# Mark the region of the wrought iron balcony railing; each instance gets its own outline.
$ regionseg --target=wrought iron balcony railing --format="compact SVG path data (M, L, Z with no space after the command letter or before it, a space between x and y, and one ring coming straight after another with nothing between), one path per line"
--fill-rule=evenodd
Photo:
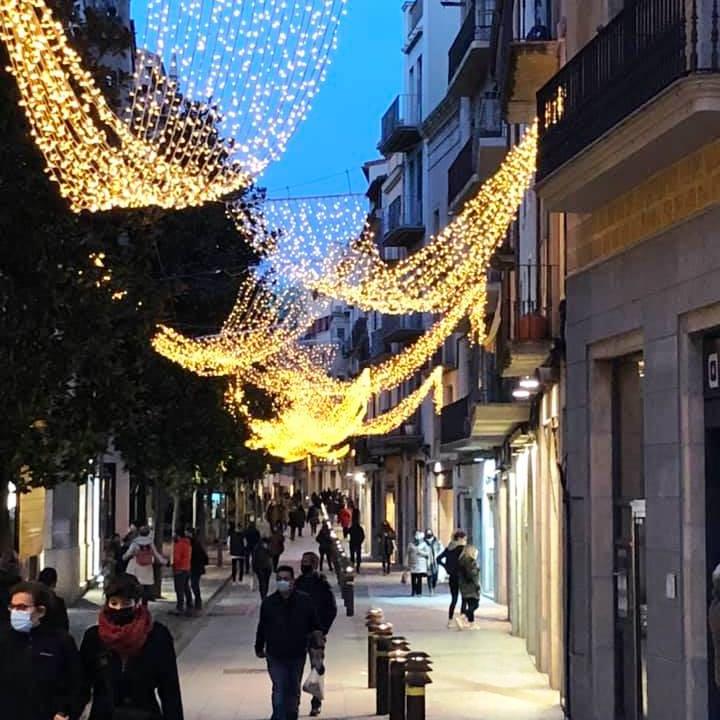
M448 55L448 82L451 82L467 55L468 51L475 41L489 42L491 38L493 22L495 15L495 0L472 0L471 5L460 29L450 48Z

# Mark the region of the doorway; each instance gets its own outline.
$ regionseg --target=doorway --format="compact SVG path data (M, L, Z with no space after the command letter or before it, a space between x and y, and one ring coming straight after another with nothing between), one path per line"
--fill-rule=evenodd
M616 359L613 364L612 409L614 544L615 610L614 626L615 642L615 717L624 720L647 720L647 609L646 586L645 504L643 408L643 389L644 365L642 353Z

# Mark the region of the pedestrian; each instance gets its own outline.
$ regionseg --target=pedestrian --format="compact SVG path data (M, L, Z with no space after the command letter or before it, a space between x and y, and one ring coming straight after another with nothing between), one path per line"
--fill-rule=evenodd
M714 678L717 689L720 689L720 564L713 571L711 580L712 586L712 598L709 613L709 624L714 650Z
M234 583L243 581L245 565L245 556L247 551L246 544L245 533L241 530L233 525L230 530L227 543L229 552L231 559L231 580Z
M197 530L193 530L191 542L191 559L190 582L191 590L194 597L194 608L195 614L199 614L202 609L202 600L200 582L202 577L206 572L206 568L209 563L209 558L206 550L199 538Z
M273 529L282 524L282 519L283 513L280 504L273 500L271 500L267 508L266 515L267 521L272 529Z
M69 632L69 620L66 605L64 599L57 594L56 590L58 579L58 575L56 569L52 567L46 567L40 573L38 577L38 582L42 583L48 590L50 597L50 603L47 608L47 611L43 619L43 623L49 626L62 631Z
M341 526L343 533L343 538L347 539L349 535L351 524L352 526L352 512L344 503L338 513L338 521Z
M89 720L129 719L138 720L183 720L183 710L175 649L172 636L164 625L153 621L148 608L142 602L142 588L133 575L121 574L109 582L105 590L105 603L99 614L99 623L86 631L80 649L84 672L87 696L92 698Z
M260 542L255 547L252 558L253 568L258 580L258 587L262 601L268 594L269 582L273 569L273 559L270 553L268 538L262 538Z
M127 563L126 572L136 577L143 588L143 600L145 604L154 599L155 591L155 581L154 564L168 565L169 561L158 552L154 545L149 526L142 526L123 555L123 561Z
M442 552L443 548L439 540L435 537L434 532L430 529L425 530L425 542L428 548L430 554L428 560L428 586L430 595L433 595L438 582L439 570L437 559Z
M130 524L126 533L121 542L121 556L122 560L121 562L122 566L118 568L118 572L125 572L129 562L125 560L125 556L133 542L138 537L139 531L135 524Z
M324 562L327 558L327 562L329 571L333 571L335 566L334 559L335 547L333 535L327 523L324 522L316 537L316 541L319 546L319 550L320 564L319 568L322 572Z
M174 539L173 554L173 567L174 585L176 596L176 614L180 615L184 614L188 616L192 615L192 606L193 602L190 584L192 550L191 539L191 531L187 528L183 531L178 531Z
M349 544L351 565L353 565L358 573L360 572L362 551L362 546L365 540L365 531L359 523L352 523L349 533Z
M68 633L44 621L52 600L50 592L44 584L37 582L19 582L9 592L8 608L10 621L0 628L0 699L3 720L77 720L84 709L83 680L80 656L74 641Z
M273 717L277 720L298 720L302 677L312 633L322 631L311 597L294 589L294 569L287 565L277 567L276 582L277 591L262 602L256 636L255 651L258 658L265 658L272 683L272 697Z
M297 533L298 537L302 537L302 535L306 520L306 514L304 509L300 503L293 508L290 516L291 526L291 532L293 532L293 525L295 530Z
M380 534L378 535L382 564L383 573L388 575L391 571L392 558L395 548L396 534L389 522L383 521Z
M261 537L261 533L252 519L248 525L244 534L245 538L246 566L246 570L250 573L250 564L251 564L255 549L260 541Z
M306 518L311 530L311 534L315 536L317 532L317 528L320 520L320 512L318 508L315 504L311 504L307 512Z
M323 636L323 643L314 645L310 650L311 663L321 675L325 674L324 652L328 635L337 615L337 605L334 593L326 577L319 572L319 556L312 552L305 552L301 560L301 574L296 583L296 590L303 592L310 596L316 611ZM313 695L311 702L311 709L310 716L319 716L323 699Z
M477 562L478 550L475 546L467 544L458 561L459 575L459 586L463 602L465 623L462 614L456 619L459 629L467 628L475 630L480 628L474 622L474 615L479 605L480 593L480 572Z
M21 581L20 568L16 553L12 550L5 550L0 556L0 624L6 623L10 617L10 612L8 608L10 601L10 593L12 588Z
M285 549L284 540L284 535L279 525L277 526L270 537L269 544L269 549L273 564L273 569L276 573L279 565L280 556L282 555Z
M454 618L454 614L459 595L459 559L465 548L466 542L466 536L465 532L461 530L457 530L447 548L438 555L437 560L438 564L444 568L448 575L448 582L451 595L448 617L448 628L455 628ZM461 605L461 611L465 609Z
M430 553L424 540L424 533L421 531L416 531L413 542L409 544L406 553L406 564L411 576L411 596L421 596L423 579L427 576L429 568L428 561Z

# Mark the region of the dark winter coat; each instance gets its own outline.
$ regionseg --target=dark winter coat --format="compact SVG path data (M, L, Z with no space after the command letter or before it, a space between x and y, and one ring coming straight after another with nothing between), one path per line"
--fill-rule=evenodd
M709 623L714 649L715 661L714 674L716 686L720 689L720 600L714 600L711 605L709 613Z
M260 533L256 527L250 525L245 531L245 541L247 549L248 554L252 554L253 551L260 541L261 537Z
M316 540L319 546L320 550L326 553L331 553L334 549L335 546L327 525L323 525L323 526L316 536Z
M277 592L266 598L262 603L256 637L255 650L259 653L265 652L267 656L279 659L299 659L304 657L308 650L310 634L322 629L311 597L305 593L294 590L286 600Z
M267 546L263 543L259 543L256 547L253 553L253 568L256 573L259 573L265 571L272 572L273 566L272 557Z
M269 544L269 548L271 556L281 556L285 549L284 542L284 536L279 533L275 533L270 537Z
M16 570L12 569L10 570L0 570L0 621L3 625L9 621L10 614L8 608L10 601L10 592L13 586L20 582L21 578Z
M89 720L107 720L111 715L110 701L108 695L108 676L115 693L115 707L126 704L133 708L156 714L158 720L183 720L183 711L173 639L166 627L155 622L140 655L128 659L124 668L121 659L116 653L108 651L100 640L97 626L91 628L85 633L80 650L85 674L85 680L88 691L92 690L92 707ZM156 691L162 707L157 704Z
M246 553L245 536L245 532L238 530L233 530L229 536L229 549L231 557L235 557L237 558L244 557Z
M293 509L290 513L289 517L290 521L290 526L297 528L303 528L305 523L306 517L304 509L302 507L298 507Z
M363 528L359 525L354 525L350 528L349 535L349 545L354 548L360 548L365 540L365 533Z
M307 512L307 523L311 524L319 522L320 514L319 509L315 505L311 505Z
M74 641L66 632L55 630L42 624L29 633L19 633L6 626L0 633L0 717L9 720L53 720L55 714L67 714L74 720L78 718L84 706L82 671L79 654Z
M437 558L437 563L445 568L446 572L450 577L457 578L459 570L459 559L466 545L462 544L458 544L453 541L448 546Z
M476 561L467 554L462 554L458 562L458 571L459 587L462 597L479 600L480 596L480 572Z
M51 602L41 623L46 627L67 632L69 631L69 620L65 602L63 598L51 591Z
M319 622L323 633L327 635L337 615L337 605L334 593L326 577L317 572L314 572L309 574L300 576L295 583L295 589L310 596L317 613Z
M209 557L203 545L197 540L192 540L191 561L191 567L190 571L192 576L200 576L205 574L206 567L209 563Z
M379 536L381 552L384 557L390 557L395 549L395 544L396 536L395 532L391 530L387 530L382 532Z

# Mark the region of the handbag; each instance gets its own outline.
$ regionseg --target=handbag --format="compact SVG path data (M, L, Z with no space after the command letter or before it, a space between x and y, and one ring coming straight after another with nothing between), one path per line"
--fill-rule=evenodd
M401 583L404 584L408 584L409 579L409 575L408 571L403 571L403 572L401 576Z
M302 687L302 690L317 699L322 701L324 698L324 677L314 668L312 668Z

